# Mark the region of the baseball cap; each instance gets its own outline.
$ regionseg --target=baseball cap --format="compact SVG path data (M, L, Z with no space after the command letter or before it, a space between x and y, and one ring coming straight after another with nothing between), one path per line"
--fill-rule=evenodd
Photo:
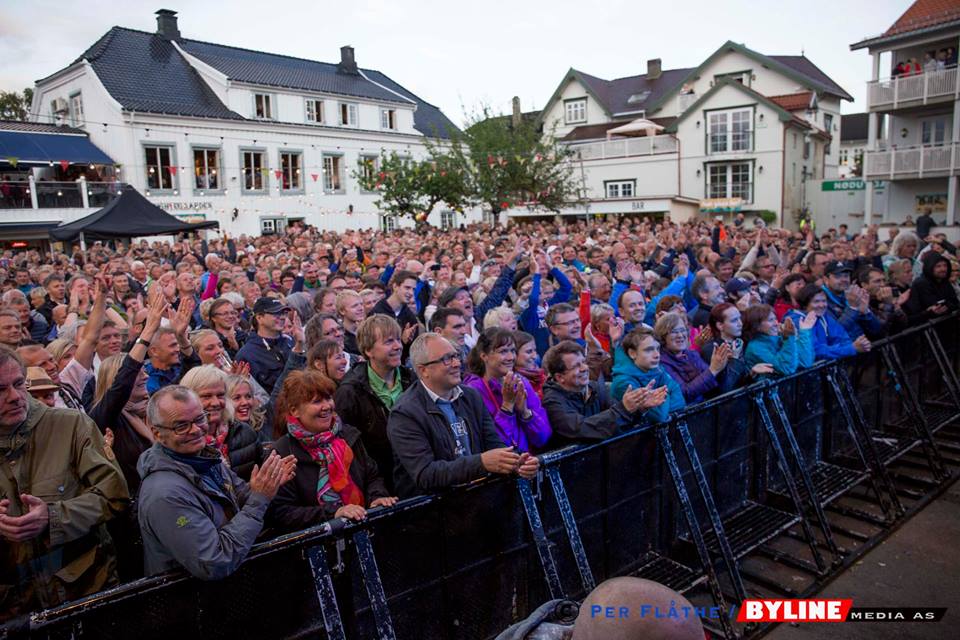
M726 284L724 288L725 292L728 296L734 296L739 294L752 288L756 284L752 281L744 278L739 278L735 277L730 279Z
M828 263L825 269L825 274L829 275L833 274L848 273L852 273L854 269L852 263L848 261L839 261L835 260Z
M38 391L55 390L59 389L59 385L52 381L42 368L34 366L27 368L26 377L26 386L28 391Z
M253 314L279 314L287 311L288 307L276 299L267 297L261 297L256 300L253 309Z

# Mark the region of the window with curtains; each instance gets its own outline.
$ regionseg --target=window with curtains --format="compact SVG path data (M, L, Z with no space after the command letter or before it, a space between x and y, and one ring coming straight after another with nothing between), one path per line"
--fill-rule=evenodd
M196 190L217 190L221 189L220 182L220 150L213 148L193 148L195 181L194 186Z
M746 202L752 202L752 178L753 170L751 162L739 162L735 163L715 163L707 165L707 172L706 197L711 198L741 198Z
M241 160L243 184L243 191L251 193L264 192L267 188L268 184L266 155L264 151L260 150L241 150Z
M343 191L342 169L343 160L342 156L336 155L323 155L323 175L324 191L332 193Z
M172 170L173 164L173 146L148 145L144 146L147 188L153 190L173 190L175 186L175 176Z
M281 186L281 191L302 191L302 152L280 152Z

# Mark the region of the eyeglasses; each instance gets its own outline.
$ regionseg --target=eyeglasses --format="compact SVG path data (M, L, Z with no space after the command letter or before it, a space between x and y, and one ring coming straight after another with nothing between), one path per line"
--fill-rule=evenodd
M566 321L562 322L558 321L554 321L553 324L555 326L568 326L576 324L581 324L581 320L579 317Z
M686 328L679 328L669 331L669 335L680 336L686 336L688 332Z
M156 428L171 431L176 435L181 436L187 433L195 426L205 430L208 419L208 412L203 412L191 421L184 421L175 423L170 427L159 425L152 425Z
M426 362L421 364L421 366L428 366L439 363L443 364L444 366L448 366L455 361L460 362L461 360L461 356L454 352L446 354L440 358Z
M215 317L237 317L238 315L239 314L235 311L223 311L225 312L219 312L212 315Z

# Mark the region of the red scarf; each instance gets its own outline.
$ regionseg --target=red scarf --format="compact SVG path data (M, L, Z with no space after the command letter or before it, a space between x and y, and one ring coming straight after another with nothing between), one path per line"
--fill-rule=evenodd
M351 447L340 435L341 425L339 418L335 416L333 425L330 430L320 433L312 433L303 428L298 419L292 416L287 416L287 432L301 444L311 457L320 467L317 488L317 501L320 505L327 503L365 505L364 495L349 474L349 469L354 457Z
M215 447L220 453L225 464L229 465L229 454L226 439L229 432L229 425L222 420L215 434L206 434L206 445Z

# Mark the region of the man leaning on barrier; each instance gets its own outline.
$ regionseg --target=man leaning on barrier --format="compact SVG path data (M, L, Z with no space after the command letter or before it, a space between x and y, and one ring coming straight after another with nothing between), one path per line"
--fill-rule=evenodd
M32 399L26 388L25 370L19 356L7 349L0 349L0 538L0 621L37 609L52 607L115 585L117 581L115 552L104 523L128 507L129 497L123 477L105 449L103 439L95 424L79 411L51 408Z
M137 468L142 480L139 497L140 505L138 515L143 540L145 573L151 575L181 567L196 577L207 580L223 579L233 573L246 557L262 529L266 510L281 485L293 478L296 464L293 455L282 458L273 451L261 467L254 465L249 484L240 479L223 461L217 448L206 445L206 416L199 399L193 391L180 385L170 385L162 388L151 396L147 411L147 421L155 440L155 444L141 455Z
M543 404L554 432L555 444L563 444L604 440L635 424L647 409L661 405L667 398L667 387L663 386L658 389L643 387L626 391L621 402L611 398L604 383L590 380L583 347L572 341L563 341L549 349L544 358L544 368L549 378L544 387Z
M515 453L515 446L504 446L497 435L491 416L478 392L461 384L459 352L449 341L436 333L427 333L418 337L411 346L410 355L420 381L405 391L395 405L388 421L387 431L397 462L394 467L395 490L403 497L434 491L481 478L488 473L507 474L516 473L525 478L532 478L537 472L538 460L528 453Z

